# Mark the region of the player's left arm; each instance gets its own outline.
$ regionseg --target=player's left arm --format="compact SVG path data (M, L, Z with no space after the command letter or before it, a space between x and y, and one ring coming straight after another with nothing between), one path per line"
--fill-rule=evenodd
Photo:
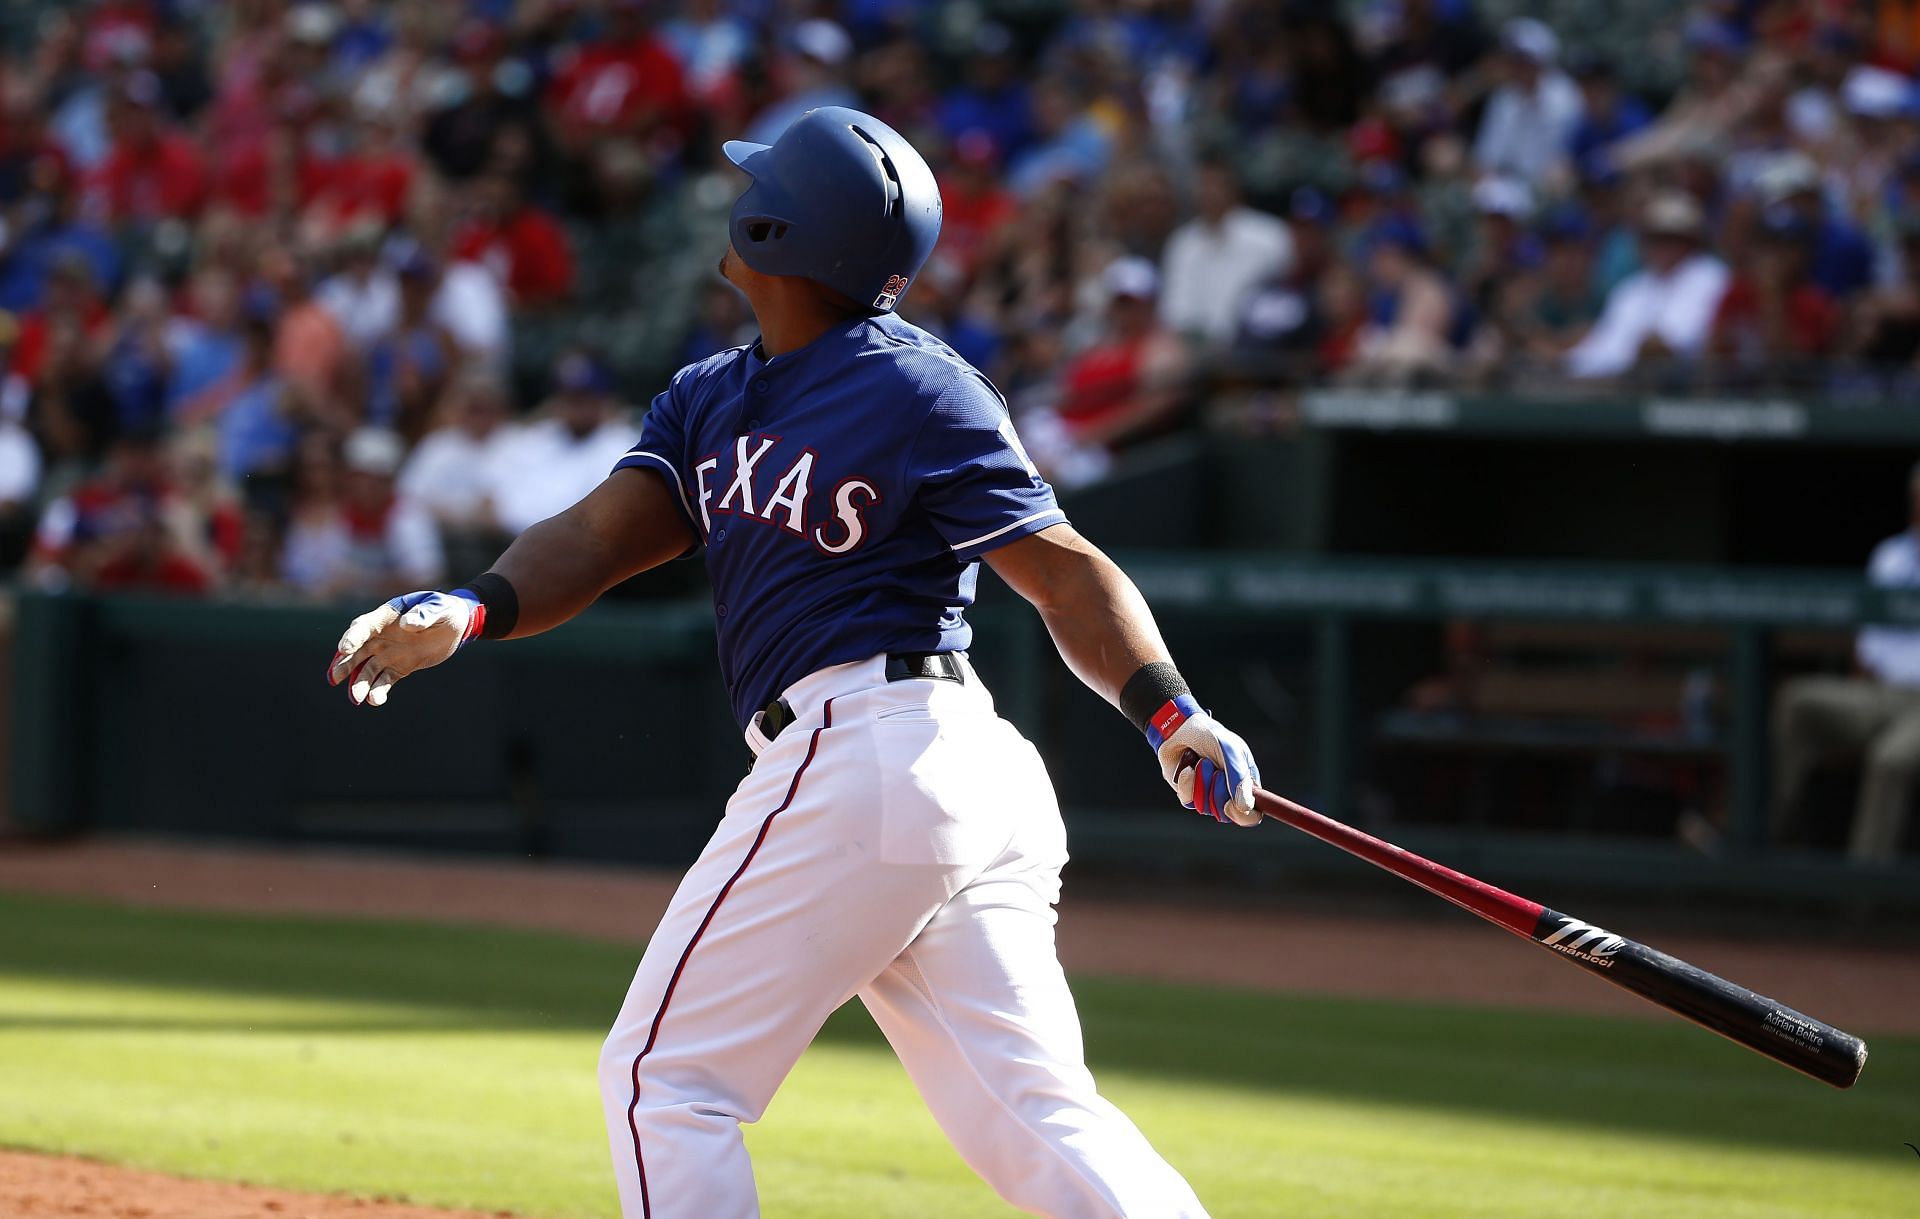
M1145 733L1166 777L1187 807L1246 827L1261 822L1252 795L1259 772L1245 741L1201 709L1175 668L1144 597L1120 568L1069 525L1062 522L988 552L983 557L994 571L1038 610L1063 659L1081 681L1127 715ZM1198 757L1197 767L1185 764L1189 754Z

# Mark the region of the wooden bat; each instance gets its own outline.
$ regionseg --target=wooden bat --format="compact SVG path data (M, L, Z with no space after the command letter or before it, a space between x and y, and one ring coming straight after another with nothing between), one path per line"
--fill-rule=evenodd
M1358 857L1553 952L1593 974L1634 993L1736 1043L1836 1087L1851 1088L1863 1071L1868 1051L1863 1040L1657 950L1523 898L1415 854L1256 787L1255 806L1262 813Z

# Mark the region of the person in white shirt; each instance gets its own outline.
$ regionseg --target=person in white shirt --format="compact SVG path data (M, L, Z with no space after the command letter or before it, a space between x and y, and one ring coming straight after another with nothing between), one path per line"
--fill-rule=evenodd
M517 428L508 423L509 397L506 386L488 369L470 369L457 378L444 397L436 425L419 441L400 470L398 491L427 509L444 530L462 531L491 526L493 516L489 501L495 475L493 467L513 445Z
M541 409L542 418L519 431L490 464L489 494L497 527L515 535L571 506L601 483L612 463L638 443L640 433L612 393L610 378L592 357L578 350L563 354L556 363L554 393Z
M1167 244L1163 261L1160 313L1163 323L1171 330L1224 346L1233 339L1243 304L1252 291L1267 280L1290 273L1294 260L1294 242L1287 224L1278 217L1241 205L1239 181L1233 168L1222 162L1207 162L1199 167L1195 192L1196 218L1175 230Z
M1856 639L1857 676L1807 676L1786 683L1776 701L1773 721L1775 838L1788 834L1807 778L1818 764L1839 755L1863 759L1863 772L1848 844L1849 857L1860 863L1890 863L1899 855L1915 785L1920 776L1920 629L1877 625L1862 628ZM1876 587L1920 589L1920 468L1918 464L1909 476L1910 527L1877 545L1868 564L1868 578Z
M1557 66L1559 42L1552 30L1537 19L1524 17L1512 19L1503 27L1501 64L1506 78L1489 97L1473 147L1473 164L1482 174L1499 174L1520 179L1537 190L1550 184L1550 177L1565 170L1572 139L1585 111L1579 87Z
M1656 195L1647 206L1641 225L1643 268L1619 282L1608 294L1601 316L1565 357L1567 372L1577 378L1617 377L1633 369L1644 360L1695 358L1707 340L1730 278L1726 264L1702 250L1704 222L1700 207L1691 196L1678 192Z

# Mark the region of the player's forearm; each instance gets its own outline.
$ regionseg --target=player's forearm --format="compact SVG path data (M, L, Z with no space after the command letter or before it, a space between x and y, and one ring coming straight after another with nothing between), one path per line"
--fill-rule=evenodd
M1050 547L1045 561L1020 574L1018 588L1035 605L1064 661L1080 680L1114 706L1120 707L1120 695L1128 680L1145 666L1170 659L1148 605L1130 578L1092 543L1072 532L1066 537Z
M622 577L606 542L581 524L570 511L537 523L520 534L489 570L512 586L517 602L517 616L510 631L498 638L519 638L544 632L564 623L591 605L599 596Z
M581 612L613 585L689 551L697 540L672 504L674 492L656 470L619 469L576 505L523 531L488 572L507 587L494 586L488 593L511 600L510 620L503 620L489 603L486 636L493 638L519 638L552 629Z

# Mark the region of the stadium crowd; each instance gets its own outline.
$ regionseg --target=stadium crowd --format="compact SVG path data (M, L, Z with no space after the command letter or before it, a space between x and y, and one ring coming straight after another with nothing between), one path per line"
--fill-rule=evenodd
M583 494L633 439L641 404L679 363L753 336L742 301L711 273L739 177L716 156L722 138L769 139L810 106L864 107L916 140L942 179L946 231L902 310L997 378L1039 461L1064 483L1098 478L1117 449L1203 418L1259 424L1300 384L1511 387L1556 392L1620 385L1885 393L1913 384L1920 366L1920 5L1907 0L1712 0L1687 6L1494 3L1486 0L1099 0L950 4L918 0L14 0L0 24L0 563L42 586L364 598L468 573L511 533Z

